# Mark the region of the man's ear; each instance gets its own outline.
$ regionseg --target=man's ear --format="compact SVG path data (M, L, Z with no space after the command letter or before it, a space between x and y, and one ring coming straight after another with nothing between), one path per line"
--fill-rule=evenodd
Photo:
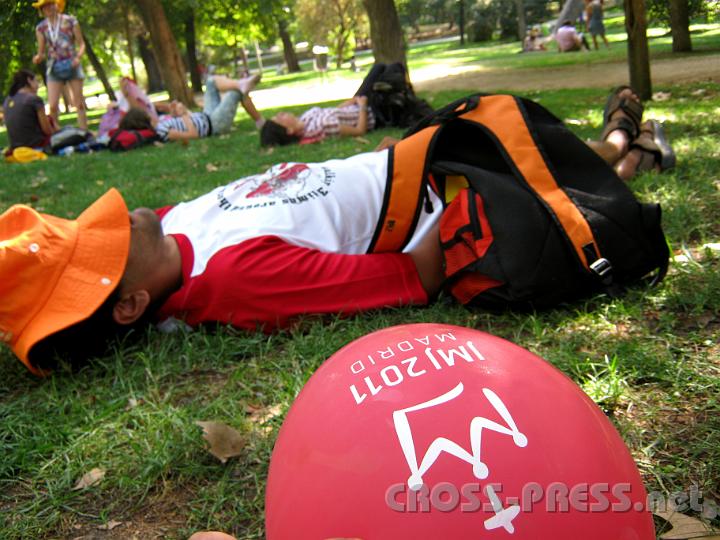
M150 304L151 298L148 291L141 289L122 295L121 299L117 301L113 309L113 318L116 323L123 325L128 325L137 321L145 312Z

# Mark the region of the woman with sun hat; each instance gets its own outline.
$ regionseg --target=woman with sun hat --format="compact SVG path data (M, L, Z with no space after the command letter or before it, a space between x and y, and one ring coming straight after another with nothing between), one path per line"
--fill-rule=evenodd
M58 121L59 101L64 85L69 84L72 102L77 112L79 128L87 129L87 120L83 94L83 83L84 75L80 61L85 51L85 45L79 23L75 17L64 13L65 0L38 0L31 5L40 11L44 18L36 27L36 35L38 46L38 52L33 58L33 63L40 64L47 56L48 64L46 76L51 117Z

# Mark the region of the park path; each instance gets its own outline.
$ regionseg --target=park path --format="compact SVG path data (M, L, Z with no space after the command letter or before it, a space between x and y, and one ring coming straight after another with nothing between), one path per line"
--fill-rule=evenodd
M411 74L417 92L431 92L450 89L461 89L481 91L494 91L503 90L517 92L552 89L597 87L608 88L627 83L629 78L627 65L623 62L566 66L561 68L533 69L520 69L485 68L481 64L432 66L413 70ZM266 108L319 103L326 101L346 99L356 91L359 80L322 81L319 76L306 84L285 88L259 89L253 92L253 99L261 111ZM680 55L676 57L653 60L651 64L651 75L653 84L685 83L699 81L710 81L720 84L720 54L704 54L700 55Z

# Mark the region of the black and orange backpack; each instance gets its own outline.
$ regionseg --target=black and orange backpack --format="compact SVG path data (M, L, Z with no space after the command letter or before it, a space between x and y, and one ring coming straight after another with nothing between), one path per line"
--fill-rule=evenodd
M446 289L462 303L494 308L543 308L603 291L616 296L627 285L646 280L655 284L663 278L668 268L669 251L661 226L660 205L640 203L611 167L548 111L535 102L514 96L477 94L457 101L422 120L390 151L388 181L381 222L370 251L400 251L410 239L423 204L428 204L427 189L428 182L447 204L440 222L440 235L445 259Z

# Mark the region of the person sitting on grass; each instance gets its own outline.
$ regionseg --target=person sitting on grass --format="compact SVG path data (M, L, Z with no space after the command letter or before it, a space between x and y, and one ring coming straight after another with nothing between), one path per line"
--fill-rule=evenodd
M522 52L537 52L546 50L545 43L545 39L542 35L542 31L539 25L535 25L530 29L528 30L524 39Z
M589 44L586 37L582 33L578 33L572 21L568 19L563 21L559 28L556 30L555 37L558 47L558 52L568 52L584 50L589 50Z
M263 172L233 181L191 201L153 211L143 207L130 213L119 191L110 190L73 221L51 216L22 205L12 207L0 217L0 336L31 371L38 374L52 368L57 357L80 360L104 353L109 340L154 320L172 326L176 318L191 326L207 323L229 324L241 329L269 331L290 326L303 315L350 314L383 307L428 304L437 293L445 277L438 225L444 204L432 187L423 187L427 203L420 206L402 251L374 252L375 238L384 227L383 206L389 186L389 163L409 163L398 158L406 148L401 141L397 147L319 163L280 163ZM655 169L670 166L671 148L662 148L650 134L639 133L643 107L633 91L624 86L612 93L605 107L604 140L593 144L600 156L629 175L631 166Z
M57 126L52 118L46 114L44 104L41 98L37 95L39 84L34 73L26 69L21 69L14 74L11 86L3 105L3 111L9 142L9 151L21 146L41 150L49 145L51 135L57 131Z
M169 107L170 116L154 119L145 113L162 142L175 141L184 141L216 135L221 135L229 132L233 124L238 105L241 102L251 116L257 112L248 98L250 92L260 80L261 75L257 74L243 79L234 79L221 75L214 75L207 78L204 96L203 112L190 112L185 105L177 101L172 101ZM220 92L224 93L221 99Z

